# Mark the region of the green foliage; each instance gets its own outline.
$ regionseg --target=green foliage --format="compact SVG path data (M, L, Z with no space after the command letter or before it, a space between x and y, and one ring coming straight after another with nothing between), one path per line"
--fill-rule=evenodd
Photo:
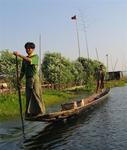
M0 119L8 119L8 117L10 117L19 116L20 114L19 103L17 93L10 93L12 94L8 93L2 93L4 94L0 94L0 101L1 99L0 104ZM25 109L25 97L23 93L22 100L23 112Z
M109 81L105 83L105 87L109 88L118 87L126 86L126 84L125 80L112 80L110 81Z
M68 91L64 91L50 90L46 90L43 94L44 99L46 107L47 107L58 104L61 105L59 104L67 102L71 100L72 100L72 98L79 96L73 92L68 93Z
M53 84L60 84L75 83L76 85L80 85L85 84L87 89L91 88L92 85L94 80L95 80L95 74L96 70L101 63L102 65L102 63L96 60L93 60L81 57L77 60L75 61L71 61L60 55L62 54L59 53L46 53L44 57L44 58L42 66L42 73L43 81ZM15 64L16 64L15 60L15 56L8 50L3 50L5 51L1 51L0 62L0 73L3 75L5 75L7 81L8 80L15 88L16 80L16 68ZM18 59L19 63L19 70L21 67L21 59Z
M88 89L91 88L92 85L94 80L95 80L95 75L96 69L100 66L98 65L102 64L102 63L98 61L85 58L82 57L78 58L78 60L72 62L60 55L62 54L58 53L46 53L44 59L42 66L42 70L45 81L49 82L50 83L56 84L69 83L71 82L76 84L76 85L85 83L87 89L88 86Z
M58 76L57 72L58 73L60 69L59 65L60 59L59 60L60 56L59 54L54 54L56 53L52 54L48 53L46 54L45 55L42 66L42 72L44 75L44 79L50 83L57 83L58 81Z
M78 61L74 61L73 64L72 72L74 76L74 81L77 86L78 83L82 84L83 82L84 75L83 71L83 67L81 63Z
M95 78L96 80L96 73L97 69L102 63L96 60L86 59L88 58L79 57L78 60L82 65L83 69L83 74L84 74L83 78L84 76L83 80L86 87L86 91L87 89L88 91L92 89L93 89L94 83L93 85Z
M74 74L73 76L74 65L67 59L63 57L62 57L60 53L48 53L46 54L45 55L44 60L42 66L42 72L44 75L45 80L49 82L50 83L55 83L55 84L59 83L63 84L62 83L74 82L75 78Z
M0 71L1 75L4 75L6 80L12 85L10 86L15 86L16 82L16 67L15 63L16 65L16 60L14 55L10 52L8 51L10 50L4 50L0 52L1 56L0 54ZM21 64L21 60L19 59L18 58L19 67L20 69Z

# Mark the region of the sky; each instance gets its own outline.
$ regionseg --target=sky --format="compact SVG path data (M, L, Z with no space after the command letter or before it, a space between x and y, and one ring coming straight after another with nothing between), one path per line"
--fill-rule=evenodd
M106 55L108 54L108 70L127 70L127 0L0 0L0 51L8 48L11 52L16 50L25 55L24 44L29 41L36 43L36 50L39 54L39 37L41 34L41 44L43 56L47 52L60 52L62 55L71 60L75 60L79 56L78 51L78 47L76 29L76 21L77 23L81 55L83 57L87 57L86 41L85 36L87 33L87 41L90 59L97 59L96 48L98 53L99 59L101 61L107 66L107 59ZM77 21L70 18L75 15L77 16Z

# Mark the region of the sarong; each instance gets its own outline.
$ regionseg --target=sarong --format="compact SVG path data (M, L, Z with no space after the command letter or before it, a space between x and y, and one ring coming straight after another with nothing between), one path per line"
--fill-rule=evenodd
M44 101L42 99L42 91L40 81L38 76L36 75L33 77L27 78L26 81L26 108L25 115L30 114L30 116L35 116L39 114L44 114L45 112L45 108Z

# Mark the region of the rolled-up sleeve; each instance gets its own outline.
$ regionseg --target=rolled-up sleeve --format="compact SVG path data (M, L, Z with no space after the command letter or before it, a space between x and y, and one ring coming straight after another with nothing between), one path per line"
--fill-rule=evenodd
M39 61L39 59L38 55L35 55L31 57L31 65L38 65Z

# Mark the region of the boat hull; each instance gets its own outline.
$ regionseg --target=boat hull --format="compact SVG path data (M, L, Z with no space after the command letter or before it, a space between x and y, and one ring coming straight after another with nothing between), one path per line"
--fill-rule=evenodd
M68 110L64 110L56 112L46 114L42 116L35 118L31 118L27 120L31 121L35 121L50 122L55 122L64 121L64 122L68 120L72 119L79 116L81 114L91 109L95 106L98 105L105 100L106 100L109 95L110 91L110 89L106 89L106 90L98 95L98 97L94 97L93 100L92 100L89 102L85 104L78 107L74 107L74 108ZM85 98L84 101L86 100Z

